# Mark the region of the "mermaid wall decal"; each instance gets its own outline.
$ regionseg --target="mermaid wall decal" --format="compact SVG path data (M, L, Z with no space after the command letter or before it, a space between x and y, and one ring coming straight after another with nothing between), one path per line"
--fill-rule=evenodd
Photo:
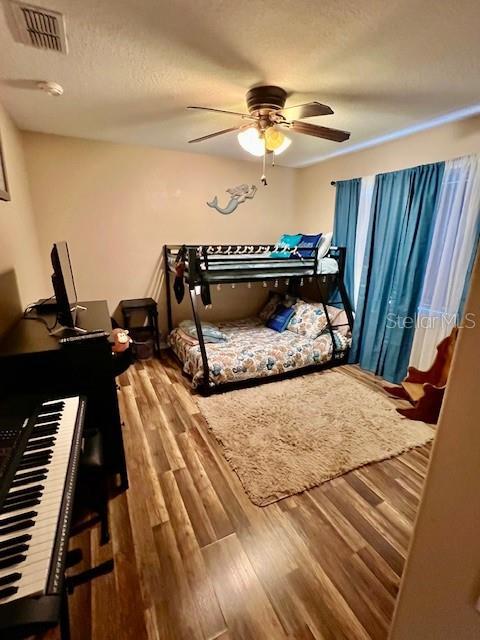
M211 202L207 202L207 205L215 209L220 213L225 215L230 214L235 211L239 204L243 203L248 199L253 199L258 188L254 184L250 187L246 183L238 186L227 189L226 192L230 194L231 198L227 205L223 208L218 205L218 199L216 195Z

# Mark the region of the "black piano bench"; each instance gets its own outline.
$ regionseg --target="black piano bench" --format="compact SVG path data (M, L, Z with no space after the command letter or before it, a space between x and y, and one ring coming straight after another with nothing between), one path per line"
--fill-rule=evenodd
M75 501L75 512L79 516L86 511L95 513L94 517L85 522L81 520L73 525L72 535L100 521L101 531L100 542L102 546L110 541L108 514L109 486L108 474L104 462L102 433L95 428L84 431L83 449L81 454Z
M102 435L98 429L90 429L83 432L84 441L81 455L75 501L75 515L81 515L85 510L97 512L97 516L86 521L81 520L73 525L71 533L73 535L100 521L101 525L101 545L106 544L110 540L108 520L108 475L104 464ZM96 566L65 578L65 595L63 599L62 628L62 640L69 640L68 601L66 594L72 594L76 587L112 571L114 567L114 560L110 559ZM84 557L80 549L72 549L67 553L66 567L71 568L80 563Z

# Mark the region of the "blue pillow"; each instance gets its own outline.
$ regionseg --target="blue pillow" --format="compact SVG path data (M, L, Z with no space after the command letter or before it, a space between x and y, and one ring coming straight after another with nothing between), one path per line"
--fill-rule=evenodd
M271 317L266 324L266 326L278 332L282 332L286 329L288 324L295 313L294 308L288 308L281 304L277 308L275 312Z
M315 235L310 235L302 234L301 239L298 244L297 250L295 254L291 254L291 257L295 258L299 255L303 258L309 258L313 257L315 253L315 249L319 246L320 241L322 237L322 233Z
M291 235L287 234L283 234L280 239L277 243L277 247L279 247L279 250L271 252L270 255L271 258L289 258L291 254L290 250L296 248L302 238L302 234Z

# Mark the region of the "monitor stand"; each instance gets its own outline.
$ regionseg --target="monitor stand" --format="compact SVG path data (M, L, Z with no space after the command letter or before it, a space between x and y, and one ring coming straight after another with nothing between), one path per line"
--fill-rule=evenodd
M88 330L76 326L72 327L64 326L65 325L61 325L56 329L52 330L49 335L55 336L60 335L64 332L72 332L73 334L82 335L88 333ZM61 336L64 337L69 337L67 336Z
M50 332L51 335L60 335L64 332L70 332L74 334L81 335L89 332L88 330L75 326L72 327L61 325L58 328ZM78 311L86 311L87 307L81 305L75 304L70 309L71 312ZM67 335L62 337L68 337Z
M60 335L64 332L69 332L74 335L82 335L88 333L88 330L80 327L74 326L73 327L62 325L60 324L57 329L52 330L49 335L56 336ZM78 311L87 311L87 307L77 304L76 304L69 308L71 312ZM69 337L67 334L61 337Z

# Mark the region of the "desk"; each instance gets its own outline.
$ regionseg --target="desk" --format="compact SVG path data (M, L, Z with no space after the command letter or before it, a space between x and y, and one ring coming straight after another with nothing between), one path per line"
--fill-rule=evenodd
M35 394L52 397L79 394L87 397L87 409L85 419L85 428L98 428L103 434L106 465L112 474L120 474L122 488L128 488L128 482L115 381L113 376L111 344L107 338L85 341L62 347L56 337L49 334L43 322L21 318L15 323L0 341L0 398L15 395ZM77 325L89 331L99 329L111 333L111 322L106 301L87 301L79 303L87 309L77 311ZM49 326L54 325L55 315L43 315Z

